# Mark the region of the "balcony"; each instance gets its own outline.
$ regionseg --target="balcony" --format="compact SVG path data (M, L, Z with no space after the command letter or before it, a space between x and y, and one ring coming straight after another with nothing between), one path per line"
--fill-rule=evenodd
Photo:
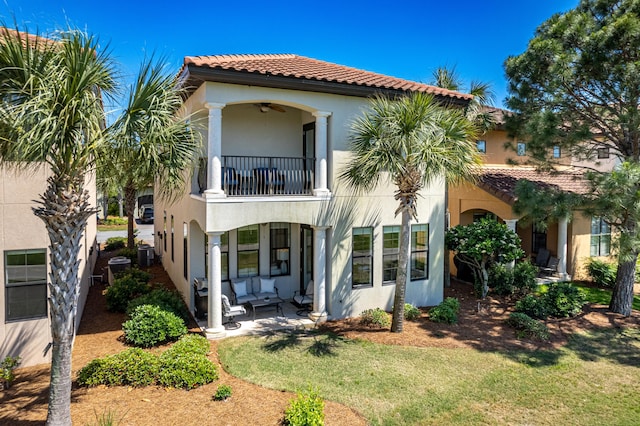
M290 196L313 195L315 171L315 158L303 157L274 157L252 156L221 156L222 188L228 197L239 197Z

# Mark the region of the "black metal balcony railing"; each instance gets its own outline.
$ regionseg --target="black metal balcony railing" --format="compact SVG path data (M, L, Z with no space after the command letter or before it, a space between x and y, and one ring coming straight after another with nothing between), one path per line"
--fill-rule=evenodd
M315 158L293 157L225 156L224 156L222 156L222 188L228 196L261 196L284 195L312 195L314 183Z

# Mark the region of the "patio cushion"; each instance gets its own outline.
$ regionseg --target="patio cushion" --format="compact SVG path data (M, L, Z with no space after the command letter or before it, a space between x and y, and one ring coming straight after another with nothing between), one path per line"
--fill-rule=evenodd
M247 295L247 285L246 281L240 281L233 283L233 284L236 297L248 296Z
M275 293L275 279L270 279L260 278L260 293Z

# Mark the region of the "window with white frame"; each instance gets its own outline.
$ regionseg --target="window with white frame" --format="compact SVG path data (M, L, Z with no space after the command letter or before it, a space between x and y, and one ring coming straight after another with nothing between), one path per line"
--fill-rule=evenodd
M47 274L46 249L34 249L30 250L5 251L5 298L6 302L5 311L5 318L6 322L47 317Z
M561 147L556 145L556 146L553 147L553 158L561 158Z
M290 257L290 224L286 223L270 223L270 276L281 276L290 275L290 265L289 261Z
M476 143L477 148L478 152L482 153L486 153L486 141L484 140L477 140Z
M383 283L395 283L397 274L399 251L400 246L399 245L401 226L383 226Z
M610 225L605 222L601 217L592 217L591 228L591 237L590 252L591 256L607 256L610 254L611 234Z
M522 142L518 142L517 145L517 154L518 156L522 156L526 155L526 143Z
M373 286L373 227L364 227L362 228L353 228L352 235L352 287Z
M255 224L240 228L237 229L237 274L238 278L256 276L259 274L259 225Z
M410 256L411 280L420 280L428 278L428 224L415 224L411 226L411 251Z

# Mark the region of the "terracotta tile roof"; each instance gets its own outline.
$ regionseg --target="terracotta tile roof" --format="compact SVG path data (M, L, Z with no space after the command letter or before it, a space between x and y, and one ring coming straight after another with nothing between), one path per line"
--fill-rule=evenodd
M277 76L301 80L336 83L341 84L399 91L412 91L423 92L464 101L468 101L472 99L471 95L440 88L412 81L388 76L293 54L249 54L245 55L190 56L184 57L184 63L182 70L191 66L216 70L222 70L266 76Z
M515 188L518 181L523 179L531 181L540 188L546 188L559 190L565 192L572 192L578 194L584 194L588 192L589 187L583 174L578 172L560 172L556 173L540 172L530 168L498 168L484 167L481 172L478 182L479 187L501 199L511 204L516 201Z

